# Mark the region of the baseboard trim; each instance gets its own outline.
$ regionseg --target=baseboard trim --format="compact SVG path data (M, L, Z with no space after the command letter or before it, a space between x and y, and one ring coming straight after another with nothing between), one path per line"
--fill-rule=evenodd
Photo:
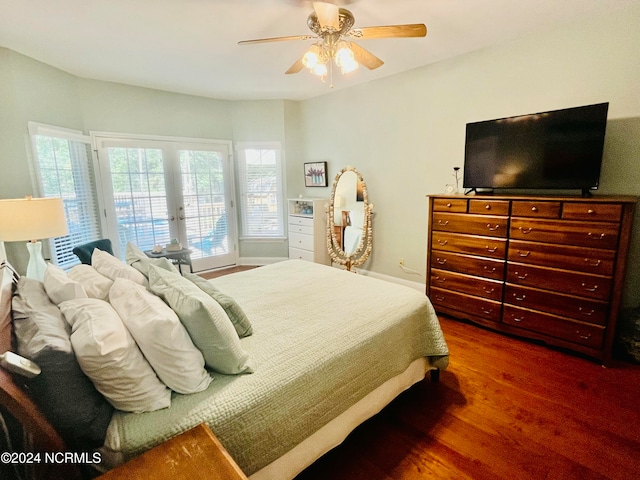
M283 261L288 260L288 257L240 257L238 261L238 265L245 265L250 266L259 265L259 266L277 263Z
M362 275L369 276L391 282L392 283L400 284L414 289L419 291L425 293L426 289L426 285L423 283L411 281L388 275L378 273L363 269L356 269L357 273Z

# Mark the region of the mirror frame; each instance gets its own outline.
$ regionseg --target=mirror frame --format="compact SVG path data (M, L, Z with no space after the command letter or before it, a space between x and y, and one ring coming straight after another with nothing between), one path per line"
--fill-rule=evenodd
M338 172L334 180L327 215L326 244L332 262L345 266L349 272L354 267L362 265L368 258L372 250L372 214L373 206L369 201L367 185L359 171L351 166L347 166ZM349 171L356 173L357 182L362 185L363 203L363 233L358 246L354 252L346 253L337 238L335 231L335 199L337 186L340 179L344 173Z

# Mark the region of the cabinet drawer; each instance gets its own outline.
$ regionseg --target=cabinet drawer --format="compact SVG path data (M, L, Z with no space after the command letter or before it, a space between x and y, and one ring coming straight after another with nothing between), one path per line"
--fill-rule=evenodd
M515 284L540 288L547 290L561 292L574 295L602 300L609 300L611 285L611 278L602 276L593 275L543 267L513 263L509 263L507 267L506 282Z
M313 227L313 218L305 217L291 215L290 214L288 223L291 225L297 225Z
M289 259L299 259L312 262L314 261L314 252L309 250L304 250L292 247L289 247Z
M460 214L451 214L438 212L434 212L432 219L433 223L432 230L438 231L456 232L506 238L508 231L508 218L500 216Z
M609 276L613 273L615 257L615 250L609 250L580 247L515 240L509 240L507 257L509 261L572 270L577 270L583 272Z
M509 284L505 285L505 293L504 302L515 306L542 311L582 321L588 323L602 325L606 324L608 309L608 304L605 302L578 297L574 297L552 292Z
M545 313L514 307L510 305L505 305L504 310L503 323L510 325L517 326L521 328L540 333L571 342L593 348L602 348L604 335L604 327L578 322Z
M596 222L580 222L557 220L511 218L510 238L524 240L563 244L615 250L618 242L618 225L614 223Z
M433 211L451 212L466 213L467 209L467 199L437 198L433 200Z
M463 318L467 315L472 315L490 320L496 322L500 321L501 309L501 303L461 293L435 287L430 290L430 298L437 312L439 306L460 311Z
M469 202L469 213L489 215L509 215L509 201L503 200L487 200L471 199Z
M529 201L520 200L516 201L513 201L512 208L512 215L515 217L554 218L560 218L561 203L557 201Z
M486 279L444 270L432 269L430 281L432 287L442 288L456 291L497 301L502 301L502 296L503 284L501 281Z
M313 237L308 235L296 233L290 233L289 238L289 246L294 248L313 251Z
M434 231L432 234L432 248L435 250L441 250L482 256L500 259L504 259L506 254L506 239L468 235Z
M576 202L566 202L563 207L562 214L562 218L573 220L590 220L616 222L620 221L622 213L622 204L600 203Z
M313 226L311 225L307 225L289 224L289 233L299 233L307 235L313 235Z
M504 276L504 261L500 260L446 252L442 251L432 250L430 263L432 268L440 269L462 273L498 280L503 280Z

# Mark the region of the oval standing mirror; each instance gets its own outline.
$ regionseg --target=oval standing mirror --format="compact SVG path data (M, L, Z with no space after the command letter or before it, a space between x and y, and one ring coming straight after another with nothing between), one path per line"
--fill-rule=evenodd
M352 268L363 264L370 255L372 248L372 230L371 221L373 205L369 202L367 186L361 174L353 167L347 166L336 175L332 189L327 218L327 246L330 257L334 263L344 265L349 272Z

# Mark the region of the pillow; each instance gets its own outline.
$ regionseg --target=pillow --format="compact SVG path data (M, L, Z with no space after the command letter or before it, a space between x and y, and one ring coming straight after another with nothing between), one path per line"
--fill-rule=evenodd
M59 309L50 300L41 281L23 277L19 280L17 289L12 301L13 313L13 325L19 354L35 362L41 369L40 375L24 381L26 388L45 416L71 448L85 449L98 447L104 444L107 429L114 409L95 388L92 382L81 370L73 353L69 337L70 331L69 325L65 322Z
M148 283L144 275L132 267L124 263L117 258L103 251L96 248L93 252L92 257L92 266L101 274L112 280L119 278L127 278L146 287Z
M168 258L150 258L137 246L131 242L128 242L126 246L125 258L127 263L140 272L148 279L149 265L154 265L160 268L177 273L180 272Z
M227 314L240 338L251 335L253 332L251 323L245 313L233 298L221 292L210 282L196 274L190 273L185 273L184 276L219 303Z
M150 287L153 292L162 297L165 301L176 313L187 330L196 347L202 352L207 366L222 373L231 374L253 372L253 367L248 355L241 346L239 338L230 320L220 305L191 282L178 274L160 269L152 265L149 272Z
M48 263L44 273L44 286L47 294L53 303L58 304L64 301L79 298L88 298L83 285L68 277L67 273L60 268L52 264Z
M112 306L107 302L97 299L88 298L66 301L58 306L72 329L71 342L78 362L83 371L93 382L96 387L115 408L125 411L138 412L151 411L169 407L171 391L161 383Z
M68 274L69 278L78 282L83 285L88 298L98 298L104 300L108 299L109 290L113 283L113 281L101 274L90 265L83 264L73 267Z
M143 287L127 279L116 279L109 293L110 302L135 340L144 355L162 382L176 392L186 394L198 392L207 388L212 379L204 368L205 363L202 353L196 348L177 315L158 297L149 292Z

